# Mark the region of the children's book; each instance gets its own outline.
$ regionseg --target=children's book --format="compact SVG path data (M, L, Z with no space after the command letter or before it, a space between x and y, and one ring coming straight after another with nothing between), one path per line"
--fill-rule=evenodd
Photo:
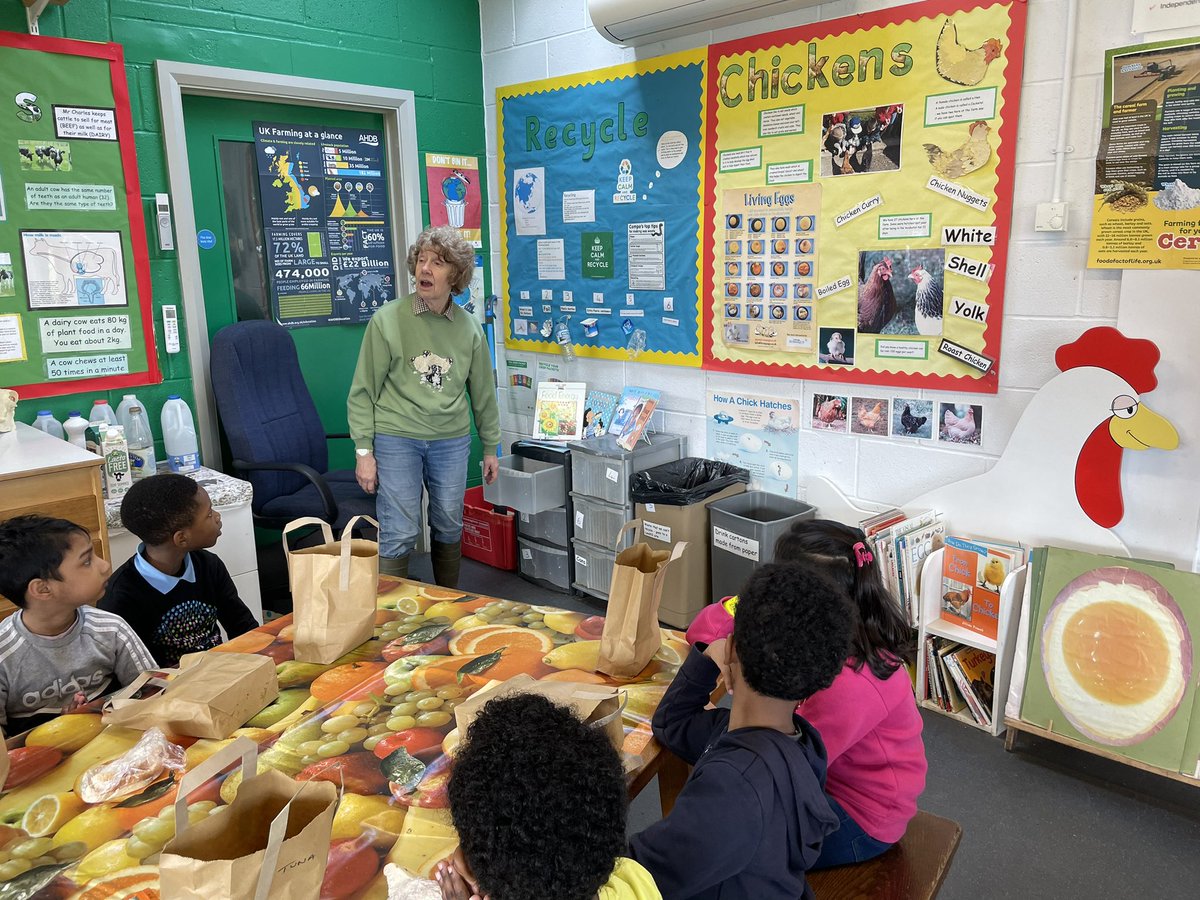
M633 450L646 428L653 413L660 395L658 391L636 388L640 393L633 397L633 404L624 418L616 444L627 451ZM616 414L620 416L625 400L624 392Z
M962 676L969 690L970 698L974 700L981 714L981 724L990 726L992 719L991 713L993 708L996 655L976 648L963 647L953 653L953 663Z
M592 390L587 393L585 404L583 427L583 439L603 437L607 432L612 421L617 406L618 396L608 392Z
M577 440L582 438L586 384L563 382L543 382L538 385L534 416L533 438L558 441Z
M608 429L609 434L620 436L623 432L633 415L635 407L641 402L651 398L656 404L661 392L641 387L628 386L624 388L614 411L612 421Z
M1023 563L1023 551L1006 545L988 544L958 537L947 537L944 544L941 618L991 639L997 639L1000 608L1000 587L1009 573Z

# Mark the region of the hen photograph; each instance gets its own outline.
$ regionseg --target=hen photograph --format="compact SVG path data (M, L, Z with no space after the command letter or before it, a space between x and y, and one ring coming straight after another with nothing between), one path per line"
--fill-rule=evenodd
M891 436L898 437L924 439L933 439L933 401L914 398L903 398L897 397L892 400Z
M890 402L888 398L855 396L852 400L849 424L851 433L872 436L888 436L890 414Z
M983 409L981 405L958 403L939 403L940 413L938 439L945 442L978 446L982 445Z
M940 336L943 332L944 302L943 292L945 249L908 249L904 250L865 250L859 252L858 331L871 334L916 335Z
M847 433L847 413L849 406L849 400L847 396L822 394L818 393L813 396L811 415L811 425L814 430Z

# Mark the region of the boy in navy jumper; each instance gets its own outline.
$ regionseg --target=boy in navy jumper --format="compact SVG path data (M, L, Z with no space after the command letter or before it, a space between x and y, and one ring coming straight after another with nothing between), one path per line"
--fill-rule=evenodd
M669 817L631 839L631 856L651 872L665 899L706 898L761 900L813 898L804 873L818 858L824 837L840 824L823 791L826 763L825 747L816 731L794 712L797 703L831 684L844 665L850 647L851 609L844 591L819 572L791 563L759 566L740 595L732 638L693 648L652 719L655 737L665 746L695 767ZM732 696L732 709L704 709L722 672Z
M135 483L121 502L121 515L124 525L143 541L134 556L113 573L100 608L123 616L146 644L160 667L176 666L182 655L215 647L221 640L218 622L231 639L259 626L239 596L223 561L207 549L215 545L221 533L221 518L203 487L184 475L162 473Z

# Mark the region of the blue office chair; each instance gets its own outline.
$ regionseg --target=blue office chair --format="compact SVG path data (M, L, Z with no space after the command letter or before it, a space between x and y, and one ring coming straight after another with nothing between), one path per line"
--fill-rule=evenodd
M339 530L356 514L375 516L375 498L359 488L353 470L328 471L327 439L349 438L348 434L326 434L302 375L294 342L285 328L269 320L236 322L218 331L211 344L210 373L218 411L231 450L233 470L246 476L253 486L252 514L256 525L279 530L296 517L313 516L323 519Z

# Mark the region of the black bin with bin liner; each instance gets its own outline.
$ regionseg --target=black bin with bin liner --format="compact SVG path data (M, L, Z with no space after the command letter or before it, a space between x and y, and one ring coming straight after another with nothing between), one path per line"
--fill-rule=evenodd
M816 518L817 508L801 501L764 491L751 491L711 503L709 507L711 526L710 557L713 601L738 593L757 565L774 561L774 548L777 541L795 522Z
M687 457L635 473L630 480L630 495L636 506L636 517L642 521L642 538L655 549L669 550L677 541L688 542L684 553L667 571L659 612L659 620L674 627L685 629L710 600L709 527L709 505L720 500L731 499L745 491L750 477L747 470L722 462L696 457Z

